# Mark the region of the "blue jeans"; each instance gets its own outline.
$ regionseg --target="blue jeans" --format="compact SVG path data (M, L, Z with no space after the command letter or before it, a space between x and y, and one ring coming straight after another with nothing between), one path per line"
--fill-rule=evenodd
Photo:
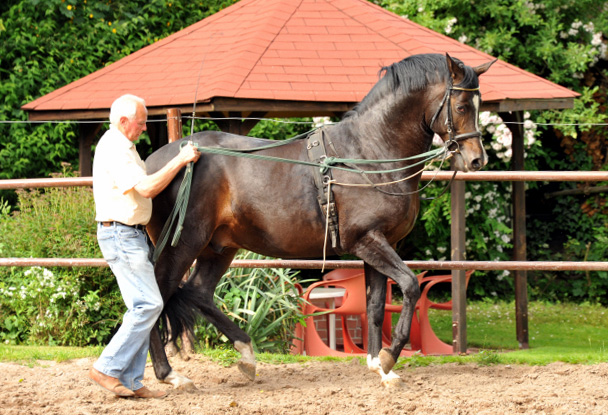
M104 256L116 278L127 309L121 326L94 365L95 369L109 376L118 378L124 386L132 390L141 389L149 347L150 332L160 315L163 308L163 301L155 277L154 268L148 257L149 249L146 232L124 225L115 223L108 227L98 224L97 235L99 245Z

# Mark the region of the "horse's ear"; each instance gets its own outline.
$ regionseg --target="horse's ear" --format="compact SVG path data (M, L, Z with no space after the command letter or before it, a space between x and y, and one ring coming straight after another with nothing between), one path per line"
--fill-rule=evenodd
M446 52L446 59L449 72L452 78L454 84L459 84L464 78L464 64L458 60L454 59Z
M492 60L494 61L490 61L486 63L473 68L474 72L479 76L487 71L492 65L494 63L498 60L496 59Z

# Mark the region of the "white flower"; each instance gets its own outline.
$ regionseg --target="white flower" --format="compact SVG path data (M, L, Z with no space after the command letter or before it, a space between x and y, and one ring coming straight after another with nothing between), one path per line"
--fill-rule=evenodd
M455 17L449 20L448 20L446 28L444 30L446 34L450 34L452 32L453 26L457 21L457 20Z

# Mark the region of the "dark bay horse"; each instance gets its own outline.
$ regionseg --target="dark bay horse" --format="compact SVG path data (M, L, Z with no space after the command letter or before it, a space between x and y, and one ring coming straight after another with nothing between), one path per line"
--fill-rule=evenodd
M323 254L326 231L326 218L318 202L314 176L314 166L205 154L194 166L192 188L181 237L175 247L166 245L155 265L156 276L165 302L165 313L175 340L185 330L192 330L197 312L218 328L242 355L238 368L252 380L255 375L256 361L249 336L214 306L213 296L217 283L228 268L236 253L241 248L268 256L280 258L320 258ZM478 126L478 115L481 101L478 77L489 69L491 62L472 68L447 55L430 54L412 56L382 69L383 76L363 100L338 123L322 128L330 145L327 150L331 155L349 159L390 160L406 158L427 152L431 147L434 134L440 135L454 158L454 165L458 170L475 171L483 168L487 161ZM408 339L413 312L420 293L416 277L392 248L411 231L419 210L418 188L421 168L406 161L376 167L366 164L364 169L389 170L406 166L405 170L366 175L335 169L332 173L334 182L365 185L360 187L332 186L337 213L339 238L336 248L327 247L327 255L352 254L364 261L369 328L368 367L380 375L384 385L401 382L392 369ZM403 307L390 348L382 349L381 337L387 278L394 280L403 293ZM255 148L267 145L271 141L210 131L195 134L182 140L191 140L200 147ZM172 370L165 355L161 333L157 325L151 335L151 354L157 379L179 387L192 386L190 380ZM147 229L152 240L156 242L175 202L181 180L179 174L172 184L153 200L153 215ZM288 159L308 161L306 140L297 140L283 146L261 150L255 153ZM179 141L162 147L146 160L149 175L158 170L179 152ZM188 282L180 289L181 279L196 259L196 264ZM391 184L382 188L366 186L370 182Z

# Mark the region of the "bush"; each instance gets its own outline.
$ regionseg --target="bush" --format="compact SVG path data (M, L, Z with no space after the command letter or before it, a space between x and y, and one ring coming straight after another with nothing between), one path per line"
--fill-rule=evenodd
M42 344L76 346L106 343L120 323L125 309L115 278L109 268L11 268L0 268L0 341L12 344ZM50 258L54 257L99 258L101 254L97 244L92 189L83 187L72 187L18 192L18 210L11 214L6 203L0 203L0 257L33 257ZM236 269L228 272L219 283L215 297L219 308L236 321L251 337L256 351L287 352L290 347L296 322L302 321L301 298L297 294L295 278L296 273L286 269ZM204 323L196 333L208 345L216 345L222 342L221 336L213 326ZM244 253L241 258L258 259L258 254ZM58 176L71 175L67 170Z
M523 121L527 139L526 170L556 170L567 171L606 170L608 147L605 106L608 87L608 46L605 41L608 30L608 10L604 3L591 0L547 0L475 2L464 0L381 0L378 4L415 22L580 93L572 109L533 112ZM580 195L547 200L545 194L574 187L571 182L557 183L527 182L527 243L529 260L548 260L607 261L608 254L602 246L608 227L608 199L605 192L591 197ZM467 213L467 260L510 259L510 218L509 183L467 185L470 196L467 200L468 208L480 206L479 210ZM599 301L608 305L608 283L605 272L528 272L531 297L537 299L579 301ZM416 244L408 258L439 258L448 256L449 196L444 196L440 200L422 203L421 220L410 237ZM480 122L484 128L490 162L487 168L493 170L510 170L510 135L496 114L481 114ZM512 281L507 271L472 279L469 291L474 298L489 296L513 298ZM600 183L583 183L575 185L581 188L604 185ZM430 186L427 193L432 196L437 190ZM537 133L533 120L540 125Z
M76 273L65 270L51 270L39 267L32 267L24 271L13 269L9 278L5 274L0 282L0 307L4 319L0 321L0 341L11 344L21 343L72 346L82 346L104 342L118 322L116 316L110 316L106 309L102 309L102 304L107 304L107 299L100 298L99 290L91 291L86 288L86 282ZM122 301L119 296L114 301ZM109 294L115 297L115 293Z
M56 345L77 346L105 343L119 323L124 312L124 305L114 277L108 268L13 268L0 268L0 340L10 343L42 343ZM43 191L18 191L18 210L10 214L8 208L0 209L0 256L4 257L79 258L101 258L96 239L93 196L90 188L50 188ZM70 174L65 170L62 176Z

